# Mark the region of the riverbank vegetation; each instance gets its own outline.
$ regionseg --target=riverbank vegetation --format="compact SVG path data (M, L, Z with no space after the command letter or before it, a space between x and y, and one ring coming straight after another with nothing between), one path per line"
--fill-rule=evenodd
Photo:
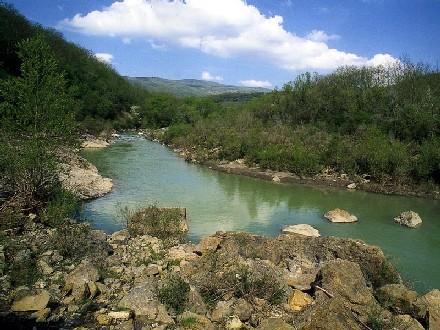
M226 107L218 105L203 113L199 111L194 116L186 111L187 117L175 119L165 135L166 142L189 149L194 146L206 150L219 149L216 158L230 160L244 158L247 163L278 171L287 171L303 175L312 175L325 171L333 171L355 175L367 175L377 182L412 183L440 183L440 73L424 65L402 61L394 66L373 68L344 67L328 75L305 73L280 89L241 104Z

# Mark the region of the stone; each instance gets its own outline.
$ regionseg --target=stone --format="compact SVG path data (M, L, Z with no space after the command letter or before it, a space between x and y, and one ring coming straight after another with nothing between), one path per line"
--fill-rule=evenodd
M207 312L207 308L205 303L204 302L202 297L195 287L191 286L190 285L190 290L188 294L187 303L187 307L189 311L198 314L205 315Z
M346 188L351 189L356 189L357 186L356 183L352 183L346 186L348 187Z
M124 230L117 231L112 234L109 238L110 242L115 243L119 243L124 242L129 239L130 235L127 229L122 229Z
M115 320L124 320L122 321L129 320L131 317L131 312L129 311L111 311L108 313L108 317Z
M158 265L156 264L149 264L144 271L144 273L148 276L154 276L159 274L160 273L160 269Z
M249 320L253 312L253 308L251 304L244 299L240 298L236 302L233 307L233 314L237 316L241 321L245 322Z
M415 307L414 305L418 297L417 292L408 289L402 284L388 284L383 286L376 291L376 297L382 305L390 305L391 309L400 314L407 314L416 315Z
M304 273L306 274L298 273L288 272L284 277L285 282L291 287L298 289L302 291L309 290L311 289L311 285L315 280L317 271L313 273Z
M280 177L279 178L276 174L274 177L273 175L272 181L278 183L280 183L281 180Z
M241 321L237 316L233 316L232 318L227 321L226 325L226 329L231 330L235 330L240 329L243 327L243 323Z
M111 321L111 319L108 315L104 314L99 314L97 315L96 316L96 321L97 321L99 325L104 325L102 326L109 325Z
M296 289L294 289L290 295L288 299L288 304L291 310L294 311L299 311L303 309L305 307L312 304L314 302L313 298L309 295L308 294Z
M14 301L13 306L12 304L11 310L15 312L40 311L46 308L50 298L49 292L43 289L40 293L33 295L28 295Z
M368 287L360 267L357 263L341 259L337 259L326 262L321 268L317 276L318 280L316 284L328 292L333 296L332 300L339 297L345 305L349 306L352 311L356 312L361 319L366 321L372 309L379 308L378 304L373 295L372 289ZM315 292L316 301L319 302L327 301L329 298L326 293L318 289ZM332 305L336 310L336 305ZM347 319L343 322L349 322Z
M44 308L44 309L37 311L31 314L31 318L35 319L37 323L44 322L45 322L51 311L51 309L49 308Z
M218 248L221 242L221 238L220 238L216 236L209 236L202 238L200 242L196 246L194 250L194 252L203 254L209 252L216 251Z
M336 209L329 211L323 215L325 218L334 223L351 223L356 222L358 221L357 217L351 214L347 211L342 209L336 208Z
M173 324L174 322L172 318L168 313L166 307L162 304L158 304L157 307L157 312L156 316L155 321L165 324Z
M97 293L91 291L97 286L90 284L99 280L99 274L98 270L90 261L84 260L72 271L66 276L65 281L65 287L66 291L72 291L72 295L75 301L79 301L83 299L88 293ZM89 289L92 288L92 290Z
M99 139L91 139L89 140L83 141L82 145L82 148L86 148L86 149L90 148L91 149L104 148L109 146L109 144L107 141Z
M296 225L290 225L283 228L282 231L283 234L297 234L305 236L316 237L317 237L321 236L318 230L311 226L307 224L298 224Z
M406 211L408 212L403 212L398 216L394 218L394 221L399 224L410 228L416 228L421 225L422 221L420 217L416 212L412 211Z
M116 330L134 330L134 327L133 320L125 320L127 321L123 321L116 326L115 329Z
M261 321L259 326L256 328L259 330L294 330L294 327L286 323L286 322L279 318L268 318L270 319L265 319Z
M70 160L68 164L62 164L62 169L58 174L62 187L72 193L80 199L88 199L100 197L108 193L112 190L113 184L112 180L109 178L105 178L100 175L96 166L86 161L85 159L75 156Z
M38 267L42 273L42 274L47 275L48 275L52 274L54 270L53 269L47 262L43 260L39 260L37 264L38 266Z
M428 324L430 330L434 329L436 330L440 330L440 290L434 289L418 299L417 304L423 304L426 309L428 313Z
M89 297L91 299L95 298L99 291L97 286L95 282L88 282L87 285L88 290L90 294Z
M136 317L140 316L144 316L151 320L156 319L158 312L158 307L161 305L157 298L155 291L156 291L156 287L155 283L150 280L148 280L152 278L147 278L142 284L131 289L127 294L123 296L118 305L118 307L129 310L133 311Z
M211 320L215 322L220 322L231 314L232 311L231 308L234 302L233 300L228 300L230 301L219 301L216 306L213 310L211 314Z
M334 298L328 299L318 302L309 318L305 320L306 324L297 328L303 330L345 330L365 330L366 328L360 324L358 320L353 317L354 313L347 304L346 300L339 296L335 296Z
M173 246L172 248L168 250L167 257L168 259L175 260L180 260L185 259L185 258L187 254L184 248L180 246Z
M424 330L424 328L417 320L413 318L409 315L397 315L396 317L396 321L397 325L406 330Z

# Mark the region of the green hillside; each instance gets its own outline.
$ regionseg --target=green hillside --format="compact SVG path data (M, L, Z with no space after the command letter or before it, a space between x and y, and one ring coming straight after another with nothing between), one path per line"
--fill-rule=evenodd
M127 77L129 81L139 85L151 92L162 92L171 94L182 97L183 96L203 96L216 95L228 93L262 93L269 92L269 90L265 88L260 88L244 87L228 85L224 85L219 83L208 81L192 79L172 80L155 77Z

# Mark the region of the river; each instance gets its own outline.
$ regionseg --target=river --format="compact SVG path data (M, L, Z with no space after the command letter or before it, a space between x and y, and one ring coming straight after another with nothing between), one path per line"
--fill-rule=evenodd
M91 222L93 226L110 233L125 227L119 211L123 206L136 207L156 203L160 206L178 206L187 208L190 240L197 241L200 237L220 231L243 231L270 236L277 236L284 225L303 223L312 224L321 234L359 239L382 248L401 273L405 281L421 293L433 288L440 288L440 202L421 198L382 195L363 192L295 185L283 185L257 179L218 172L205 167L186 162L164 146L133 135L124 135L108 148L83 152L84 156L98 167L102 174L115 180L113 191L104 197L85 203L81 217ZM356 224L333 224L323 218L323 213L337 207L346 209L360 218ZM422 226L416 229L409 229L395 224L392 219L406 209L418 212L423 220Z

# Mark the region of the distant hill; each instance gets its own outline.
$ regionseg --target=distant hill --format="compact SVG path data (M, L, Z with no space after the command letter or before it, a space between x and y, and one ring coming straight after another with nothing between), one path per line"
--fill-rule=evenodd
M228 93L263 93L271 91L269 89L263 88L244 87L228 85L224 85L219 83L208 81L194 79L172 80L155 77L126 77L130 82L137 84L150 91L155 92L163 92L172 94L178 96L201 96L218 95Z

